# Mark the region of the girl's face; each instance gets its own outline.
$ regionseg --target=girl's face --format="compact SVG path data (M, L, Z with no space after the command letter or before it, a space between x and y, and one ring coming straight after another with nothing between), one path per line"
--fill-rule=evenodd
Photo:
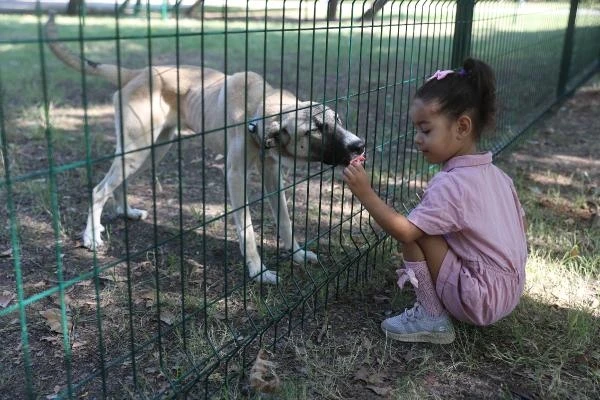
M475 153L476 149L470 130L470 120L467 116L469 126L465 126L463 119L453 120L439 111L440 107L436 102L425 102L418 98L413 101L410 113L410 117L416 130L414 141L419 151L421 151L427 161L434 164L443 163L456 156ZM469 130L465 132L465 127Z

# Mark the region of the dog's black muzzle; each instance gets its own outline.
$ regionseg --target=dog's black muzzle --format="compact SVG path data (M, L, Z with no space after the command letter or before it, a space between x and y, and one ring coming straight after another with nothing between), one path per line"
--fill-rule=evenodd
M343 166L349 165L351 160L360 155L365 151L365 142L364 140L353 135L354 139L348 142L344 141L344 137L340 137L336 140L334 140L333 145L327 146L329 151L326 151L323 157L323 162L330 165Z
M358 138L358 139L351 142L346 146L347 152L350 155L347 157L345 157L343 165L348 165L352 159L364 153L365 149L365 141L362 139Z

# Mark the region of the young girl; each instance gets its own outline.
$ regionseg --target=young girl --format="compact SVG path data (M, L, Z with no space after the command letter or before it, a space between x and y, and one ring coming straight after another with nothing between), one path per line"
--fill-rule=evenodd
M477 144L483 132L492 127L495 113L495 79L492 69L484 62L469 58L459 70L438 71L419 88L412 103L410 116L416 129L415 144L429 163L442 163L442 170L431 179L419 205L406 217L386 205L372 189L361 163L351 163L344 171L344 179L351 190L379 225L390 235L403 243L404 268L398 270L400 288L409 280L415 288L417 300L414 307L382 322L381 326L386 335L397 340L413 342L451 343L455 336L449 315L459 320L482 326L489 325L508 315L517 306L524 287L527 252L524 214L511 179L492 163L492 153L477 151Z

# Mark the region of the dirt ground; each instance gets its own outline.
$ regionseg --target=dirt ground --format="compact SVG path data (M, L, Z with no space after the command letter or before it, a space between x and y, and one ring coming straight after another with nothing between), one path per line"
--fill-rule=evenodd
M103 274L97 286L90 280L82 281L63 294L70 317L67 330L71 332L72 348L70 371L76 381L99 365L97 339L101 327L104 333L104 358L112 360L128 351L128 342L145 343L162 327L168 329L180 311L181 274L187 274L188 284L207 285L217 298L243 280L243 267L232 224L216 218L203 233L197 230L202 204L209 204L205 217L219 216L223 211L216 206L224 197L219 180L223 178L223 159L217 154L200 155L186 145L182 153L184 165L207 165L205 180L209 195L197 189L202 186L197 175L186 176L183 227L189 231L182 238L159 245L155 253L145 250L155 237L173 238L179 230L179 201L175 202L179 179L175 168L160 176L154 192L146 180L132 185L132 201L144 204L157 203L156 224L138 221L133 235L127 222L108 213L104 220L110 227L110 246L96 258L78 243L79 231L86 215L86 199L80 196L80 187L87 185L85 178L66 173L57 184L60 192L61 236L48 240L53 234L51 210L53 200L33 187L22 186L15 200L22 227L22 269L25 293L30 296L56 287L56 238L61 244L60 260L64 280L92 272L94 265L116 263L115 268ZM310 377L310 368L327 369L327 357L347 359L347 364L330 366L336 390L328 394L327 379L313 382L314 391L306 393L307 398L379 399L391 396L398 377L432 353L431 347L389 345L382 342L379 322L396 310L390 301L394 290L394 274L391 270L386 284L379 287L367 287L339 297L329 308L328 314L307 322L305 331L278 346L279 373L282 380L292 381ZM568 223L598 229L598 205L600 201L600 140L600 84L598 75L531 129L535 132L501 156L496 162L513 177L517 176L534 190L544 191L544 185L560 184L559 200L545 203ZM46 396L65 388L64 372L58 380L56 370L65 371L61 337L59 293L28 306L29 340L36 389ZM505 370L471 369L440 380L434 370L424 373L425 391L434 398L498 398L507 390L518 398L536 398L532 389ZM0 341L6 346L0 357L0 365L10 365L0 375L0 398L17 398L23 394L24 378L19 320L16 316L0 327ZM149 378L143 383L149 393L164 388L168 379L155 369L157 352L136 360ZM233 301L226 305L229 319L242 325L262 311L248 305L239 288ZM12 256L6 247L0 250L0 296L14 295L15 279L12 267ZM122 378L132 370L127 361L107 375L107 380L116 387L130 387L131 381ZM90 124L107 131L111 129L110 110L100 107L98 115L92 115ZM187 298L186 312L197 313L204 309L202 293L191 290ZM36 160L33 156L44 151L24 137L19 157ZM306 219L306 225L298 225L296 233L301 237L316 237L318 229L316 221ZM275 264L281 255L276 240L265 240L267 261ZM217 301L211 309L217 328L231 329L222 323L223 303ZM62 162L78 159L84 145L66 146ZM108 140L94 144L97 154L110 154L114 143ZM454 363L448 352L432 360L442 369ZM333 197L339 187L337 183L322 189L322 194L333 202L341 200ZM173 370L171 378L176 378L182 356L166 357ZM162 314L160 322L156 318L156 285L160 286ZM305 361L311 352L323 355L322 364L307 365ZM306 182L297 186L297 203L305 204ZM127 244L132 255L128 264L119 262ZM96 326L96 305L103 310L103 327ZM169 331L163 339L176 341L182 338L177 332ZM96 165L94 182L107 167L107 163ZM178 154L172 150L163 163L171 164ZM223 257L228 266L225 280L221 275ZM6 225L3 231L2 243L10 243ZM204 327L199 316L192 324L199 329ZM130 288L127 283L132 273L137 283ZM40 197L39 204L31 204L31 194ZM265 224L265 238L275 234ZM76 111L70 110L70 118L80 119ZM239 332L233 331L225 336L235 339ZM297 214L295 219L304 221L307 215ZM581 201L582 195L592 201ZM363 359L353 359L358 353Z
M381 321L406 306L412 297L409 292L399 310L391 303L395 290L395 275L391 270L386 283L344 296L330 306L328 316L300 339L287 346L289 357L280 361L282 379L297 380L299 376L308 376L307 369L319 370L317 379L312 381L313 393L306 398L380 399L385 398L443 398L454 399L475 398L546 399L533 379L529 376L487 363L464 365L453 359L453 353L434 346L388 343L382 338L379 326ZM546 193L548 187L561 187L552 201L541 195L538 205L566 223L582 230L600 229L599 211L600 197L600 75L596 75L567 100L555 108L531 128L531 133L496 159L495 163L520 182L520 190L530 190L534 193ZM499 347L511 345L496 337L482 329L460 325L457 329L470 333L456 339L470 341L475 337L488 335ZM410 386L404 395L396 388L406 374L422 384L417 388ZM585 365L587 369L600 368L600 359ZM564 374L576 373L565 365ZM571 398L592 398L577 393ZM532 247L538 245L533 237ZM541 382L550 382L542 377ZM303 357L304 363L297 363ZM341 360L348 360L345 366Z

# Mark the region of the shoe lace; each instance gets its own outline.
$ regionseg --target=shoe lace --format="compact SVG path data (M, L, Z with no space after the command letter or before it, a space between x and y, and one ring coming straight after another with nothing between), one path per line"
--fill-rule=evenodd
M405 321L418 319L422 313L421 309L421 305L419 302L415 302L413 307L409 309L407 307L404 311L400 316L401 320Z

